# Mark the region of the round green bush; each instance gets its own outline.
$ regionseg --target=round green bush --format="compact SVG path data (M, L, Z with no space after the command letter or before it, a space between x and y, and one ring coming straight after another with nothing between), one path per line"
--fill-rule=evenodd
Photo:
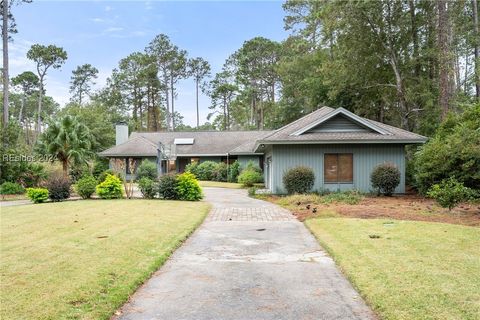
M285 188L289 194L293 194L297 193L300 194L304 194L310 192L313 187L315 180L315 175L313 169L309 167L303 166L299 166L290 169L284 174L283 179L283 183Z
M176 189L178 196L179 200L193 201L197 201L202 199L202 192L197 180L193 174L187 172L177 176L177 185Z
M246 169L242 171L238 177L238 182L242 184L245 187L252 187L255 183L259 183L263 181L263 178L261 173L255 170L250 169Z
M226 182L227 180L228 173L228 169L227 164L223 162L218 162L212 173L212 179L213 181Z
M97 185L96 188L96 192L99 197L103 199L112 199L123 198L122 187L122 182L118 177L113 175L107 174L105 180Z
M156 180L158 176L156 164L148 160L143 160L136 170L136 176L137 180L141 180L143 178L148 178L152 180Z
M71 187L71 183L70 179L62 175L58 174L54 174L47 179L45 186L47 188L50 199L55 202L62 201L70 197Z
M143 177L138 181L138 185L143 197L147 199L154 199L157 192L156 184L155 184L154 180L151 179L147 177Z
M206 161L201 163L200 163L196 169L197 173L196 175L195 175L197 179L210 181L213 177L213 173L217 165L217 163L212 161Z
M383 194L387 196L391 196L396 188L400 182L400 172L398 168L394 164L390 163L385 163L379 165L374 168L371 174L371 182L372 186L379 194Z
M0 194L3 195L21 194L25 193L25 190L19 183L9 182L8 181L3 183L0 186Z
M195 175L196 176L198 176L198 162L193 162L191 163L186 165L185 170L185 172L189 172Z
M162 175L159 179L158 187L158 191L160 198L167 200L173 200L178 199L178 195L176 190L177 184L177 179L175 175L171 174Z
M458 181L454 178L444 179L440 184L434 184L430 189L427 194L430 197L435 199L439 205L450 210L463 201L469 200L473 193L472 189L464 186L464 184Z
M104 181L108 175L113 175L122 180L121 176L113 170L112 169L108 169L104 171L98 176L98 182L100 183Z
M88 175L83 177L79 179L75 185L75 190L83 199L87 199L91 197L94 193L96 188L97 182L97 180L92 176Z
M28 188L26 189L27 193L27 197L33 202L36 203L42 203L46 201L49 197L49 193L47 189L45 188Z

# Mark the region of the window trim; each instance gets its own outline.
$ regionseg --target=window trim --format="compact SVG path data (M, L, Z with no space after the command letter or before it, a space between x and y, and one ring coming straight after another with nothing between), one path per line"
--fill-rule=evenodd
M324 184L353 184L354 182L354 155L352 152L348 153L342 152L344 153L324 153L323 156L323 176ZM352 163L351 165L352 179L351 181L339 181L338 178L338 172L339 172L338 168L339 164L338 160L340 155L351 155ZM337 160L337 171L336 169L337 180L335 181L327 181L326 178L326 169L325 160L327 156L328 155L335 155Z

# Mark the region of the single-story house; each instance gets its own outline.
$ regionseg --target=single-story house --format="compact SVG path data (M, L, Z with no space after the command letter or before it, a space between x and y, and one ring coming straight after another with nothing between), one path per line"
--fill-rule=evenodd
M314 190L343 190L354 189L364 192L371 192L370 175L374 167L383 163L392 163L398 167L401 173L401 182L394 192L405 193L405 144L418 144L426 142L426 137L398 128L358 116L343 108L323 107L277 130L271 131L203 131L181 132L133 132L129 137L127 124L116 125L116 146L101 152L100 155L111 159L122 158L150 159L157 164L159 175L169 172L183 172L186 165L193 162L212 161L231 163L237 159L243 167L251 160L260 166L264 172L265 187L273 193L280 194L285 192L282 180L284 173L290 168L301 165L311 167L315 173L315 181Z

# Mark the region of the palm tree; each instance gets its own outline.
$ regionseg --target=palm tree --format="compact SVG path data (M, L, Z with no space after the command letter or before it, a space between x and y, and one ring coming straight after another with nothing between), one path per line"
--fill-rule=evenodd
M70 165L85 163L88 157L92 155L91 148L92 137L88 129L84 124L79 122L75 117L67 115L55 122L50 124L45 132L41 135L37 149L40 153L50 155L62 163L64 177L68 175L68 169Z

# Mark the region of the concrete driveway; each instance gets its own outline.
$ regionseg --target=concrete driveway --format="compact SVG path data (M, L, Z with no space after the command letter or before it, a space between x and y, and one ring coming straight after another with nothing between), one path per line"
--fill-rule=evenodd
M306 228L285 210L270 203L249 198L244 190L205 188L206 200L212 203L213 209L204 223L154 276L132 296L130 300L119 312L117 319L129 320L150 319L375 319L373 314L349 283L338 270L331 258L326 255Z

